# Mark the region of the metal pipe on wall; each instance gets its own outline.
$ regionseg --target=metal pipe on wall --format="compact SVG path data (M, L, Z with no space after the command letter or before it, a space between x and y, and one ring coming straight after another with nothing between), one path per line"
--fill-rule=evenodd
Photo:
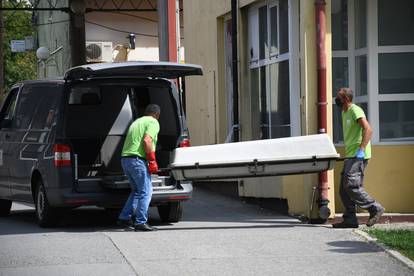
M239 116L239 107L238 84L238 63L237 30L238 27L237 22L237 0L231 0L231 17L232 31L231 29L232 35L232 68L233 104L233 141L236 142L240 140Z
M4 92L3 90L4 88L4 67L5 69L4 58L3 44L4 38L4 20L3 15L4 17L3 10L1 10L1 9L3 6L3 1L1 0L0 1L0 101L2 97Z
M177 21L176 4L176 0L168 0L168 49L168 53L169 61L173 62L177 62Z
M168 48L169 44L168 37L168 1L166 0L157 0L158 22L158 34L159 56L159 60L162 61L168 61L169 59L169 53Z
M177 49L177 22L179 19L179 15L177 15L177 0L157 0L158 20L158 33L159 55L159 61L166 61L177 62L178 60Z
M316 0L315 3L316 26L317 28L316 33L317 47L317 79L318 101L318 134L327 133L327 106L326 69L325 35L326 33L326 13L325 8L326 4L325 0ZM328 206L329 201L328 196L328 180L327 171L319 173L318 193L319 197L318 196L319 215L321 219L326 220L330 214L330 210Z

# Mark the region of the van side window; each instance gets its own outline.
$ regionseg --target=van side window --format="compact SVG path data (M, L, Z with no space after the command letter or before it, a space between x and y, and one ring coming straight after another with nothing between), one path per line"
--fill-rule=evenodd
M55 121L58 109L58 101L59 103L61 93L58 93L62 90L58 87L50 86L48 87L38 87L35 89L41 90L40 95L41 99L36 109L31 125L31 129L50 129Z
M18 88L14 88L16 89L11 90L5 101L4 105L3 106L1 116L0 114L1 121L6 120L12 120L14 115L14 111L15 111ZM4 127L3 123L2 122L1 126Z
M8 103L5 104L7 104L4 114L4 119L8 119L9 120L13 119L14 111L16 107L17 91L11 95L11 97Z
M97 105L101 103L101 94L99 88L100 87L93 87L87 86L89 87L75 86L77 87L72 87L71 90L69 98L69 105Z
M30 85L26 85L21 89L16 107L15 117L13 121L12 127L19 129L28 129L33 117L35 110L42 98L39 92L35 87Z
M46 127L50 127L55 116L57 105L61 89L62 90L58 84L37 84L35 85L27 85L23 87L18 98L18 102L17 102L15 119L13 121L13 127L20 129L42 129Z

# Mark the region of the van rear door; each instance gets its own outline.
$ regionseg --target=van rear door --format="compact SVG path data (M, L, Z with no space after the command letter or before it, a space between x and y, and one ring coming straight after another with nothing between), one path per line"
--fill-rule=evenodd
M72 80L90 79L97 78L121 78L126 77L159 78L173 79L193 75L202 75L202 69L199 65L175 63L171 62L123 62L119 63L107 63L91 64L74 67L66 71L64 78L69 81Z

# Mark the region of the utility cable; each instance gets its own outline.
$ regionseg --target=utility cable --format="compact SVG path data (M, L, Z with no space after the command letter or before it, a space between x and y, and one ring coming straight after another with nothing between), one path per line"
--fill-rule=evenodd
M84 21L90 24L98 26L104 28L114 31L129 34L134 34L148 37L152 37L157 38L158 36L159 35L154 35L139 33L132 31L123 30L115 28L100 24L90 21L86 20Z
M123 12L109 12L107 13L117 14L121 15L128 16L135 18L144 20L156 23L158 23L158 20L153 19L132 14ZM181 24L180 27L180 28L184 28Z
M153 19L140 16L131 14L130 13L120 12L109 12L112 14L118 14L127 16L136 18L149 21L152 22L158 23L157 22L159 21L154 19Z
M53 24L69 22L71 20L61 20L63 21L58 21L46 23L31 24L23 25L14 25L6 26L7 23L2 26L0 26L0 28L6 29L7 28L24 28L32 26L33 27L48 25L52 25Z

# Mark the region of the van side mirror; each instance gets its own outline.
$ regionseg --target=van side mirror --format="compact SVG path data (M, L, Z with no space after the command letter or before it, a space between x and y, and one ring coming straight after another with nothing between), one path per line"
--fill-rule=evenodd
M3 119L0 123L0 128L10 128L12 124L12 120L10 119Z

